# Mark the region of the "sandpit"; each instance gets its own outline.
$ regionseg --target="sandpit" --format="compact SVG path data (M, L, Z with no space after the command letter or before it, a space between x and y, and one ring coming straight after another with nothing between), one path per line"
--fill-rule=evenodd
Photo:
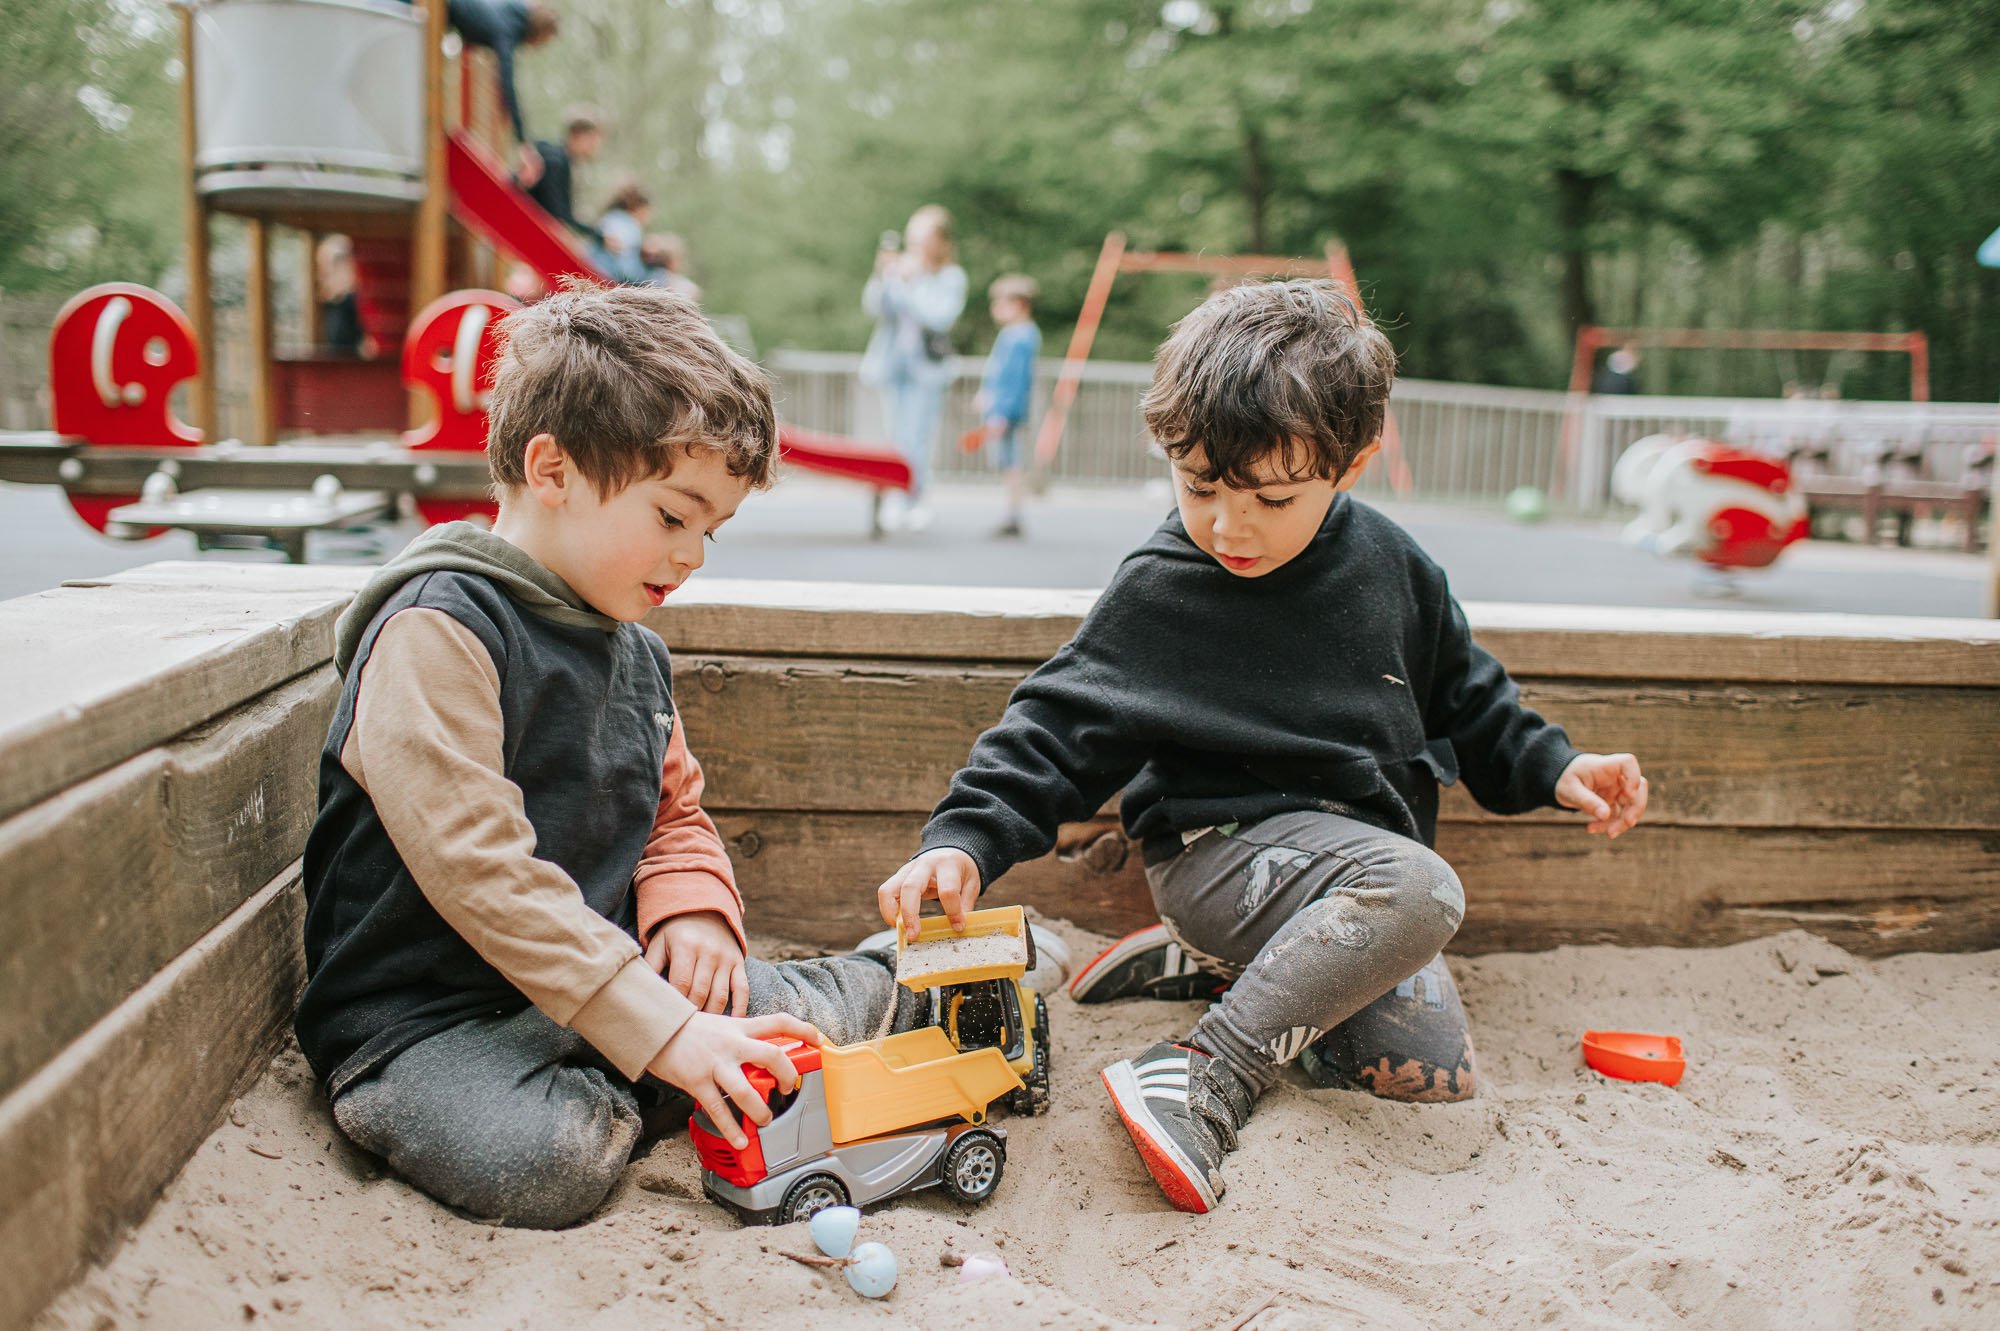
M975 1211L928 1193L871 1213L862 1230L899 1253L902 1281L881 1305L777 1253L811 1251L803 1229L745 1229L703 1199L684 1135L654 1145L591 1223L558 1234L503 1230L462 1220L387 1175L341 1140L295 1049L242 1098L121 1251L58 1299L37 1325L45 1328L164 1327L1103 1327L1549 1326L1569 1327L1969 1327L2000 1319L2000 951L1863 960L1797 932L1718 950L1574 948L1455 961L1478 1044L1483 1089L1469 1104L1405 1107L1350 1093L1281 1087L1264 1102L1228 1167L1229 1193L1215 1215L1190 1218L1167 1209L1105 1105L1096 1069L1190 1023L1195 1006L1139 1002L1084 1008L1054 995L1055 1105L1038 1121L1013 1120L1007 1174L994 1201ZM1608 1082L1581 1067L1576 1037L1589 1026L1675 1031L1687 1038L1691 1069L1678 1088ZM1014 1276L960 1288L945 1252L999 1252ZM1057 926L1080 958L1103 941Z

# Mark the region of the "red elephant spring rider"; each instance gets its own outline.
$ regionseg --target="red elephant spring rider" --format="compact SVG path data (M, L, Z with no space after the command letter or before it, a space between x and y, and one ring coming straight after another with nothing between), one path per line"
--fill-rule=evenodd
M199 432L173 415L169 400L174 388L200 371L193 328L181 310L160 293L132 283L106 283L84 290L65 304L56 317L50 343L50 380L54 431L90 444L145 448L193 447L203 443ZM137 499L137 495L69 494L68 500L82 519L100 532L106 529L111 511Z
M484 451L487 443L487 406L494 365L502 347L497 325L521 305L501 292L465 290L447 294L421 311L412 322L403 350L403 378L408 385L428 389L436 399L437 415L432 423L404 434L404 445L412 450ZM488 501L420 498L416 508L432 524L479 516L491 519L495 507Z
M1706 439L1660 434L1637 440L1620 458L1611 477L1614 497L1640 510L1623 534L1628 542L1662 555L1691 557L1719 573L1770 566L1785 548L1808 534L1807 510L1784 463Z

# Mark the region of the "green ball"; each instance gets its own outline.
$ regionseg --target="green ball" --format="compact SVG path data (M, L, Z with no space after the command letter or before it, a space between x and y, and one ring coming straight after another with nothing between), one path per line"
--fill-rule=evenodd
M1548 499L1540 489L1531 485L1521 485L1509 492L1504 501L1505 511L1512 520L1522 523L1535 523L1543 521L1548 515Z

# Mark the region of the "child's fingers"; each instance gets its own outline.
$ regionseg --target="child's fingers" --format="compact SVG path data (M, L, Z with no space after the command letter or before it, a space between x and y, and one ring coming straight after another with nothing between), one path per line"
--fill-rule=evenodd
M946 858L938 865L935 875L937 887L937 896L954 930L963 930L966 911L964 899L965 882L962 868L954 859Z
M717 1084L750 1121L760 1126L768 1124L772 1118L768 1105L751 1084L739 1066L732 1065L718 1071Z
M717 959L712 953L705 952L695 961L692 985L688 993L691 1002L704 1011L715 1012L720 1011L714 995Z
M780 1089L788 1093L796 1089L799 1077L786 1049L767 1040L759 1039L756 1047L746 1053L744 1060L769 1072L777 1079ZM815 1044L819 1042L818 1031L807 1025L797 1023L811 1038L809 1042Z
M900 890L898 909L906 937L912 942L916 939L921 928L920 921L921 903L931 882L931 869L927 866L906 870Z
M692 1001L696 1001L692 992L694 977L694 959L692 949L683 947L669 953L667 976L669 983Z
M740 1019L747 1013L748 992L747 967L739 961L731 969L729 977L730 1014Z
M664 973L667 967L668 954L664 930L656 930L646 946L644 954L648 966L656 973Z
M692 1095L701 1109L716 1126L731 1146L740 1150L747 1147L748 1139L727 1107L727 1101L712 1081L705 1081L697 1085L684 1088Z
M900 906L900 891L901 879L905 871L900 870L878 886L878 910L884 923L893 927L897 925Z

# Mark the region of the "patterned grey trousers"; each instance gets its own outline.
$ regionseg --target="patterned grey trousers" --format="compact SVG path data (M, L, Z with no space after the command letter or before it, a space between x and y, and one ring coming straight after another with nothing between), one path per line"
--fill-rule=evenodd
M337 1126L359 1147L383 1158L398 1174L431 1196L478 1218L529 1228L559 1228L583 1221L603 1202L640 1142L647 1112L692 1104L649 1076L635 1087L580 1037L531 1006L512 1013L471 1018L416 1043L341 1092L332 1107ZM917 1025L917 1002L900 1003L889 964L851 955L774 964L748 959L750 1016L787 1012L817 1025L829 1043L850 1043L874 1037L894 1004L897 1030Z
M1281 1066L1299 1058L1316 1080L1402 1099L1460 1099L1472 1094L1472 1052L1458 993L1440 953L1464 916L1464 893L1451 866L1422 844L1337 814L1304 811L1208 832L1176 857L1146 870L1157 910L1169 933L1205 970L1234 979L1230 988L1195 1025L1190 1042L1224 1060L1259 1095L1277 1079Z

